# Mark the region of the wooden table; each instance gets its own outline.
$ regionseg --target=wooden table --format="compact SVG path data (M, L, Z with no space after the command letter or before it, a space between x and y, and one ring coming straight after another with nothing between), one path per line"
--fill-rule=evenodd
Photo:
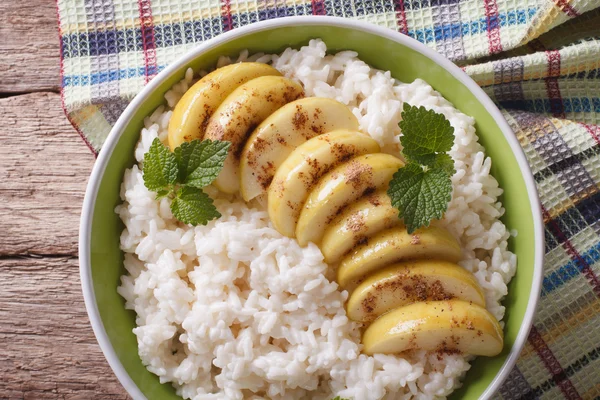
M0 1L0 399L128 399L127 395L108 365L94 337L84 306L79 277L77 251L79 217L86 184L94 162L94 157L64 116L59 93L59 44L56 20L56 6L54 0Z

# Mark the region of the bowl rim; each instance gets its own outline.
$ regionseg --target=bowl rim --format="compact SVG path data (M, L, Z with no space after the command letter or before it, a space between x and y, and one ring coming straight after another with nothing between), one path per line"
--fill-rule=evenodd
M107 165L124 129L150 93L157 89L163 81L196 58L211 49L251 33L293 25L308 26L332 26L356 30L376 35L401 44L424 55L442 67L470 90L486 109L498 125L516 158L526 185L533 217L534 229L534 266L532 286L525 315L514 344L501 368L480 398L488 399L496 392L512 370L525 344L534 319L543 279L544 233L542 218L542 213L534 178L522 148L512 130L498 108L478 84L460 68L445 57L415 39L391 29L366 22L338 17L318 16L291 16L258 22L231 30L210 39L185 53L153 78L133 99L120 116L110 132L95 163L87 185L81 214L79 236L79 258L81 283L85 305L94 333L106 359L123 387L136 400L145 400L145 396L129 375L121 363L112 345L102 322L96 302L91 271L91 238L93 214L100 184Z

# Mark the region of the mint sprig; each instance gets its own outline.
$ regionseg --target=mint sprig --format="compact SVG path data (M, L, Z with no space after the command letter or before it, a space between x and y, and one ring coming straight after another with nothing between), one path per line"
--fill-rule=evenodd
M404 103L402 115L402 120L399 124L403 134L400 140L403 147L403 154L411 160L424 165L432 165L436 155L449 152L454 142L454 130L447 119L441 114L436 113L423 107L417 107Z
M153 142L148 152L144 156L143 178L146 186L149 190L161 192L166 188L176 183L178 174L178 167L176 157L167 147L163 146L157 137Z
M403 147L403 154L408 163L397 171L390 182L388 192L392 205L399 210L399 218L403 219L409 233L413 232L419 228L429 226L431 220L442 218L451 199L452 191L451 176L455 173L453 160L447 153L451 148L454 142L454 129L443 115L421 107L415 107L405 103L403 109L402 116L403 120L399 123L402 133L400 140Z
M179 181L189 186L200 188L207 186L214 181L223 167L223 163L227 155L230 144L230 142L205 140L204 141L194 140L190 142L185 142L175 149L174 153L179 169L178 177Z
M156 138L153 142L148 152L144 154L143 177L145 186L150 190L156 192L156 200L167 197L172 201L170 207L175 218L187 224L194 225L205 225L211 220L222 216L215 207L212 199L201 189L214 181L223 167L230 146L230 142L205 140L194 140L190 142L186 142L172 152Z
M182 186L177 191L175 197L172 201L171 205L171 209L175 217L186 224L196 225L200 223L204 225L211 220L222 216L216 209L213 204L213 200L201 189L190 186Z
M441 219L451 199L452 184L446 171L440 168L423 169L421 165L414 163L409 163L394 174L388 193L392 200L392 205L399 209L402 217L409 233L411 233L420 227L428 226L432 219Z

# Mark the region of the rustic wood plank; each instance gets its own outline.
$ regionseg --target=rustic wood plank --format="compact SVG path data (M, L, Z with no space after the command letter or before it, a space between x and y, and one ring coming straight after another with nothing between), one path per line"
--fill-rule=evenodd
M63 115L58 93L60 64L55 1L35 0L15 3L7 0L0 0L0 94L43 92L0 98L0 236L0 366L0 399L100 399L117 400L129 398L109 367L94 337L84 306L78 273L77 248L79 216L86 183L95 159ZM43 254L48 256L38 257L30 254Z
M14 2L10 0L0 0L0 93L19 93L45 90L58 91L60 82L59 74L60 68L60 54L57 22L56 3L51 0L31 0Z
M75 255L77 251L79 217L86 184L94 162L94 157L64 116L58 94L45 92L16 96L0 99L0 185L0 255L30 254L28 253Z
M0 101L0 203L0 302L0 399L128 399L127 395L112 372L98 346L87 317L81 292L76 255L79 217L85 186L95 159L66 119L62 111L58 94L46 92L9 97ZM27 254L48 254L43 257L31 256Z
M78 271L78 260L74 257L13 257L0 260L0 364L0 399L127 399L128 397L111 370L96 342L84 307Z

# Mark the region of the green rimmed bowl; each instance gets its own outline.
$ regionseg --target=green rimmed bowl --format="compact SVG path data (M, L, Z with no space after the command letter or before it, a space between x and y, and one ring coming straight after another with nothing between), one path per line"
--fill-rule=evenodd
M179 399L170 384L160 384L158 377L146 370L138 355L136 339L132 331L135 326L135 314L125 309L125 302L117 293L119 278L124 272L123 255L119 248L119 239L123 226L113 209L120 203L119 195L123 172L134 164L134 149L145 117L165 101L163 95L174 84L183 78L188 67L198 70L213 67L220 55L234 56L246 48L251 52L278 53L288 47L300 47L313 38L323 38L330 51L353 50L366 62L377 68L390 71L395 78L408 83L419 77L425 80L464 113L475 118L478 136L492 160L492 172L504 190L502 201L507 213L501 218L509 229L518 231L518 236L509 240L509 247L518 257L518 272L509 285L509 293L503 303L506 307L504 352L493 358L477 357L462 386L451 397L465 399L489 398L496 392L513 367L525 343L533 318L541 286L544 237L540 208L533 178L519 143L498 109L476 83L450 61L413 39L393 31L362 22L330 17L289 17L258 23L232 31L210 40L190 52L160 73L137 95L118 120L105 143L91 175L85 196L80 229L80 271L86 307L97 339L108 361L121 383L134 399Z

